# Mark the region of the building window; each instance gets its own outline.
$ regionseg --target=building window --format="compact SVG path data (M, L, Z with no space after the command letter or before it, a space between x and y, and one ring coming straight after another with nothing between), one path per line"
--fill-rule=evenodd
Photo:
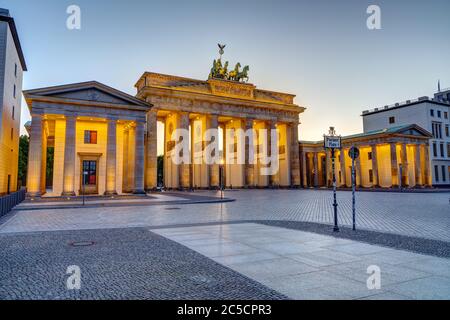
M447 137L449 137L450 135L449 129L449 125L446 125L445 128L445 132Z
M15 129L11 128L11 140L13 140L14 130Z
M87 144L97 144L97 131L85 130L84 133L84 143Z
M434 110L432 109L430 109L430 116L433 117L434 117Z
M16 86L14 83L13 90L13 97L16 98Z
M434 138L438 139L442 139L442 124L439 122L433 122L432 125L432 133Z
M442 179L444 183L446 180L446 167L444 166L442 166Z
M440 118L441 118L441 111L439 110L437 110L437 117Z
M15 65L14 74L17 79L17 69L18 71L17 62Z
M444 112L444 118L447 119L448 119L448 112Z
M435 181L438 182L439 182L439 170L437 165L434 166L435 176Z
M13 106L12 109L12 118L14 121L15 117L15 106Z
M389 117L389 124L394 124L395 122L395 117L393 116L391 117Z
M440 151L441 157L442 157L446 156L444 154L444 145L442 142L440 145Z
M368 152L368 160L372 160L372 152Z
M369 169L369 182L372 183L373 183L373 170L371 169Z
M435 142L433 142L433 156L436 157L437 157L437 146Z
M447 157L449 157L450 159L450 143L447 143Z

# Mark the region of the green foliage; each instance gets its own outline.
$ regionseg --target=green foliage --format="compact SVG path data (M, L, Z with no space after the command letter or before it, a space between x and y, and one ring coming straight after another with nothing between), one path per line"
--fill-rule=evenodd
M25 186L26 184L27 168L28 160L29 138L27 135L21 135L19 139L19 160L18 175L19 187L21 186Z
M162 186L164 185L163 180L164 162L164 157L163 155L159 155L157 158L157 184L158 186Z

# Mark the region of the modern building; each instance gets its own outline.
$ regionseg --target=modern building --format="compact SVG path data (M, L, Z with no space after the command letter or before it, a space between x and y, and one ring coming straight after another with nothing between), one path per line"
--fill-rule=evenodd
M347 151L353 146L359 148L360 154L355 163L355 183L357 187L371 188L414 187L424 187L431 186L431 176L429 162L429 145L430 133L416 125L405 125L342 137L342 149L335 152L335 176L338 187L351 187L351 175L352 161ZM303 187L332 187L332 163L330 150L325 151L323 140L314 142L300 141L302 183Z
M432 184L435 186L446 186L450 185L450 101L450 89L442 90L442 92L439 87L439 92L434 95L434 98L425 97L421 97L415 100L411 100L365 111L362 113L364 133L385 128L393 128L406 125L415 124L432 133L432 137L429 144L430 163L432 175Z
M157 188L157 121L164 126L164 187L176 189L195 188L218 188L222 176L227 187L301 186L298 141L299 114L305 109L294 104L294 95L257 89L253 84L214 78L204 81L155 73L145 72L137 83L137 98L96 82L87 82L23 91L33 120L29 125L30 141L27 186L29 195L71 196L83 193L112 195L131 192L140 193ZM225 136L223 132L230 128L239 129L275 129L278 134L278 141L267 140L269 145L277 144L279 169L274 175L262 175L260 169L265 165L256 157L254 164L249 161L250 138L241 139L236 130L233 136ZM209 163L192 161L179 163L172 161L174 146L177 142L171 134L177 129L190 130L189 159L194 160L196 150L204 150L212 141L205 141L205 130L214 129L221 132L223 163ZM49 146L54 147L53 174L51 185L46 183L46 151ZM241 164L227 161L237 148L245 151L245 162ZM256 134L253 142L257 147L262 144L263 136Z
M14 20L6 9L0 9L0 195L17 190L18 163L21 108L22 86L22 81L23 71L27 70L26 64L20 43Z

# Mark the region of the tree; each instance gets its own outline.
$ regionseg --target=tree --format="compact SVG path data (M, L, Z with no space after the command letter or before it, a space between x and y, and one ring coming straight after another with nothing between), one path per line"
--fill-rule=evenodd
M19 158L18 163L19 161L18 172L18 186L20 187L26 185L27 169L28 159L29 141L29 137L26 135L21 135L19 139Z
M164 157L163 155L159 155L157 158L157 184L158 186L162 186L164 185L163 180L164 162Z

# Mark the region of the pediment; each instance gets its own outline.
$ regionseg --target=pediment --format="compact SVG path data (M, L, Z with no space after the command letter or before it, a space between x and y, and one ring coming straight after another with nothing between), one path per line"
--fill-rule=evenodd
M88 101L110 103L121 104L129 104L130 102L113 95L93 87L92 88L82 89L73 91L69 91L61 93L46 95L49 96L61 98L80 100Z
M24 91L25 98L30 97L35 98L39 97L57 99L68 101L80 101L96 103L102 103L122 105L146 107L150 107L151 105L133 96L110 87L95 81L78 83L53 87L49 87Z

